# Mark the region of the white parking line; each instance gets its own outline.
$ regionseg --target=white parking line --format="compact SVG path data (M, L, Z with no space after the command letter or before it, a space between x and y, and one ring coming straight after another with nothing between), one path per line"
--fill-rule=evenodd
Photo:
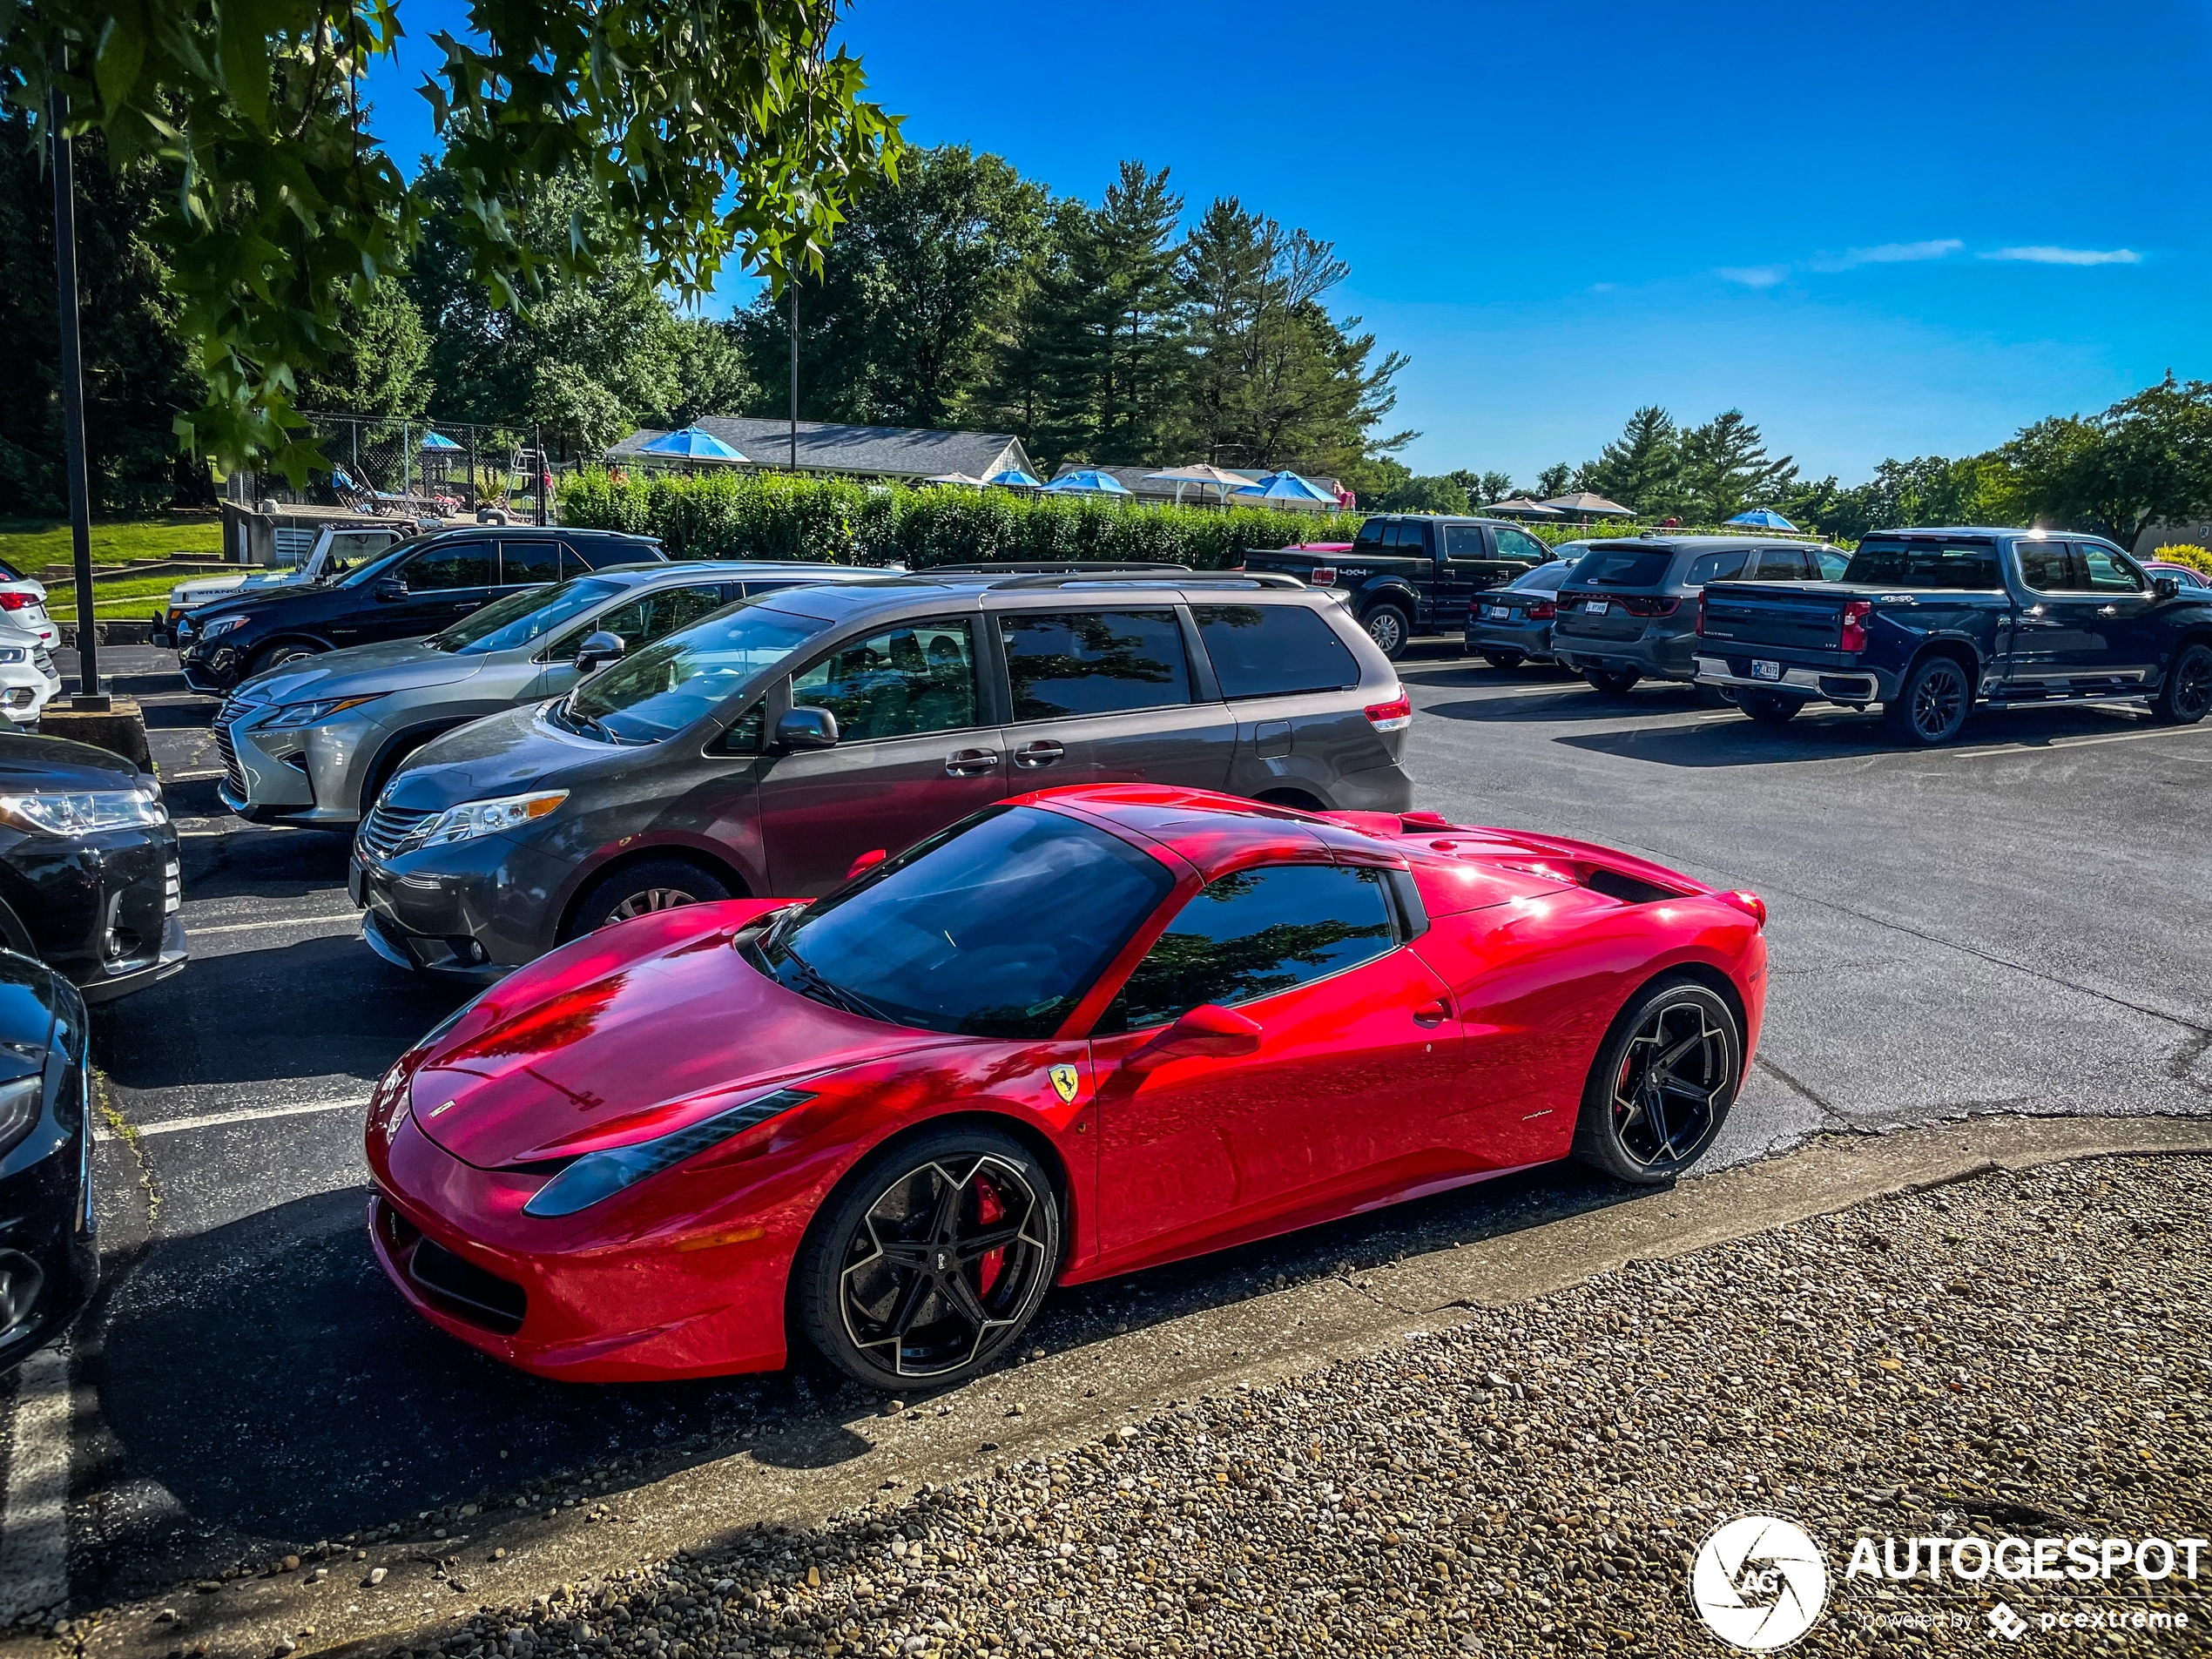
M30 1355L18 1370L4 1513L0 1513L0 1621L8 1622L55 1607L67 1599L67 1499L70 1477L72 1413L68 1359L51 1344Z
M341 914L320 914L267 920L260 921L211 926L197 926L187 921L185 924L188 938L195 939L209 935L276 927L297 927L324 922L344 922L349 925L358 925L361 914L357 910Z
M2040 745L1994 745L1972 749L1932 749L1921 751L1915 758L1968 759L1992 755L2031 756L2055 750L2168 737L2212 734L2212 725L2190 726L2168 726L2106 735L2054 738Z
M368 1096L343 1100L232 1110L166 1120L135 1126L136 1136L141 1139L237 1123L363 1108L369 1103ZM96 1138L104 1142L121 1138L105 1126L96 1129Z

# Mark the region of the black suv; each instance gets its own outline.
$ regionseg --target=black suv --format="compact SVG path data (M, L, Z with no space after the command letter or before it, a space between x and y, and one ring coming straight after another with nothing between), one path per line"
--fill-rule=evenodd
M467 526L412 536L333 583L225 597L189 614L191 639L179 654L184 678L192 690L215 696L286 662L342 647L430 635L451 625L455 619L515 589L543 584L612 566L666 560L656 540L610 531L515 526Z

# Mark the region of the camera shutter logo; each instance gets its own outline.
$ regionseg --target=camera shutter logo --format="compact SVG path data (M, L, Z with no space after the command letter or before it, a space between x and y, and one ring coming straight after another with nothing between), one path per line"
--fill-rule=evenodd
M1694 1561L1690 1587L1692 1601L1707 1628L1732 1648L1763 1652L1782 1649L1803 1635L1818 1618L1826 1600L1827 1572L1819 1546L1794 1522L1759 1514L1745 1514L1723 1522L1703 1541Z

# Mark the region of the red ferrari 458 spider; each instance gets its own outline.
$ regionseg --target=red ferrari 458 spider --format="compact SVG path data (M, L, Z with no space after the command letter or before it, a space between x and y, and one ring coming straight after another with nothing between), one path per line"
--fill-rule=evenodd
M1051 791L1005 802L863 872L811 906L770 900L694 905L606 927L502 980L406 1054L377 1088L367 1129L374 1250L401 1293L441 1329L528 1370L574 1379L656 1379L777 1368L799 1334L857 1379L886 1390L967 1377L1017 1341L1049 1286L1124 1273L1569 1156L1634 1183L1666 1180L1710 1143L1737 1095L1758 1033L1765 982L1763 903L1605 848L1551 837L1451 826L1434 815L1308 814L1199 791L1116 785Z

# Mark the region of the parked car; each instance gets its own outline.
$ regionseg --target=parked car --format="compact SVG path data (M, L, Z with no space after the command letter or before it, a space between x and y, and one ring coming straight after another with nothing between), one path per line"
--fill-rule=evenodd
M51 652L59 644L59 630L48 613L48 595L42 583L24 575L3 561L0 561L0 631L31 635L34 644Z
M581 678L740 598L810 583L883 579L887 571L817 563L715 561L637 565L508 593L428 638L360 646L297 660L244 683L226 699L212 728L226 771L217 793L230 811L255 820L351 828L405 757L442 733L492 713L568 692Z
M256 597L272 589L304 587L333 581L416 532L413 527L395 522L334 524L325 527L305 553L281 554L272 564L190 579L172 588L164 608L152 615L152 638L155 644L180 648L190 634L178 631L188 612L236 593Z
M1494 667L1511 670L1529 662L1551 663L1551 632L1556 612L1556 597L1588 543L1567 543L1554 550L1560 557L1532 570L1507 586L1480 594L1472 606L1466 633L1467 652L1480 655Z
M2155 577L2162 576L2172 577L2182 589L2212 587L2212 578L2192 566L2171 561L2154 559L2138 560L2146 574Z
M465 526L411 536L330 584L233 596L186 614L192 635L179 656L184 678L192 691L224 694L243 680L288 662L347 646L431 635L514 588L536 586L613 566L666 561L656 540L608 531L524 527Z
M89 1300L98 1278L91 1182L88 1023L83 998L61 975L26 955L0 948L0 1372L4 1372L64 1331Z
M479 720L415 752L383 792L356 835L349 887L374 949L405 967L489 981L604 922L691 901L768 894L819 895L841 880L857 856L905 846L1008 794L1047 784L1139 780L1213 789L1305 807L1396 811L1410 804L1411 782L1399 760L1412 709L1393 669L1338 603L1280 576L1192 575L1115 577L1081 571L1011 576L929 574L874 583L806 587L745 602L641 651L559 699Z
M0 947L37 958L68 979L89 1002L109 1000L179 972L186 963L186 942L181 921L179 841L155 779L107 750L52 737L0 732Z
M1310 585L1339 591L1385 657L1395 661L1417 634L1462 634L1474 595L1506 585L1555 557L1551 550L1526 530L1500 520L1412 515L1373 515L1364 520L1351 549L1340 555L1292 548L1247 554L1244 569L1291 574Z
M803 1340L864 1385L888 1391L967 1379L1015 1346L1049 1288L1129 1273L1575 1154L1619 1181L1660 1184L1694 1164L1726 1121L1757 1043L1766 981L1763 903L1599 846L1409 816L1310 817L1191 789L1059 788L996 806L871 869L811 907L766 898L640 917L529 968L404 1055L376 1089L366 1122L372 1249L400 1293L438 1328L511 1365L575 1381L639 1380L773 1369Z
M0 712L11 725L23 726L36 723L48 702L59 691L61 684L47 639L54 631L52 624L17 626L17 612L0 610Z
M1645 678L1690 684L1699 678L1695 651L1696 596L1707 582L1722 580L1821 582L1842 572L1848 556L1825 544L1714 536L1641 536L1632 540L1593 543L1560 591L1552 636L1553 657L1603 693L1622 696Z
M2156 719L2193 725L2212 709L2212 587L2185 587L2172 575L2153 576L2110 541L2071 533L1971 527L1879 531L1859 543L1839 583L1748 587L1723 583L1706 590L1697 617L1700 683L1731 687L1744 713L1765 725L1782 725L1815 699L1863 708L1879 702L1892 733L1902 741L1929 745L1955 738L1977 701L1995 708L2120 700L2147 702Z

